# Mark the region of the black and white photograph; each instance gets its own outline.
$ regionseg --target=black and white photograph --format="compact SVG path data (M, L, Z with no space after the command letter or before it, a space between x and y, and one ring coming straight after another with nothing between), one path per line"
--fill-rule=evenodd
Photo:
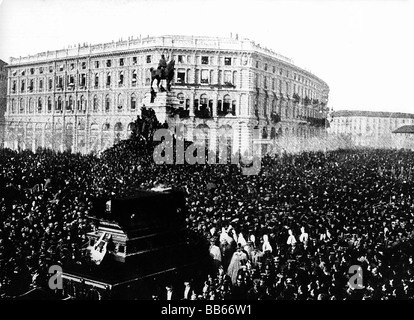
M285 300L414 300L414 137L413 60L414 0L222 0L0 0L0 301L57 300L136 300L159 306L149 314L193 318L228 315L253 316L261 300L276 306Z

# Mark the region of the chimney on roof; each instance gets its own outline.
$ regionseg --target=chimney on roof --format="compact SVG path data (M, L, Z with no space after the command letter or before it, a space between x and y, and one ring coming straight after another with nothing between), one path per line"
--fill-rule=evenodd
M232 32L230 32L230 38L232 38Z
M238 40L238 34L236 32L236 40Z

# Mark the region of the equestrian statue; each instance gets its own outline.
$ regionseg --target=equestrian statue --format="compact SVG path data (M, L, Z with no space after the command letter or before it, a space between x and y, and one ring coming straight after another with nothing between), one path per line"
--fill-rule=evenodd
M164 54L162 54L160 59L159 64L157 69L151 68L150 67L151 77L151 89L153 84L154 80L157 80L157 86L158 90L162 92L168 90L166 91L171 91L171 83L173 79L174 75L174 72L175 60L172 60L167 64ZM160 89L160 84L161 80L166 80L166 85L167 89L165 90L161 84L161 88Z

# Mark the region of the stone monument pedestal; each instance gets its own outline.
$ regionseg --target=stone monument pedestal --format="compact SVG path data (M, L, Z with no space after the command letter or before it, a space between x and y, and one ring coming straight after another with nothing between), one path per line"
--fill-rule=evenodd
M148 108L152 108L155 112L156 116L158 120L161 124L168 120L169 115L169 111L168 109L172 108L176 108L180 107L180 103L177 97L171 92L156 92L156 94L153 98L151 92L146 93L142 102L142 106Z

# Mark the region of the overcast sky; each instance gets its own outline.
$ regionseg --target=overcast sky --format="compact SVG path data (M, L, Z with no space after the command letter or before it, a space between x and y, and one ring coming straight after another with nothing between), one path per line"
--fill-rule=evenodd
M293 1L269 0L112 0L0 0L0 59L9 62L9 58L64 48L76 44L85 42L95 44L129 37L154 36L166 34L219 36L223 37L238 34L240 38L248 38L292 59L300 67L308 69L327 82L330 88L329 105L335 110L348 109L387 111L414 112L413 94L414 90L414 0L299 0Z

